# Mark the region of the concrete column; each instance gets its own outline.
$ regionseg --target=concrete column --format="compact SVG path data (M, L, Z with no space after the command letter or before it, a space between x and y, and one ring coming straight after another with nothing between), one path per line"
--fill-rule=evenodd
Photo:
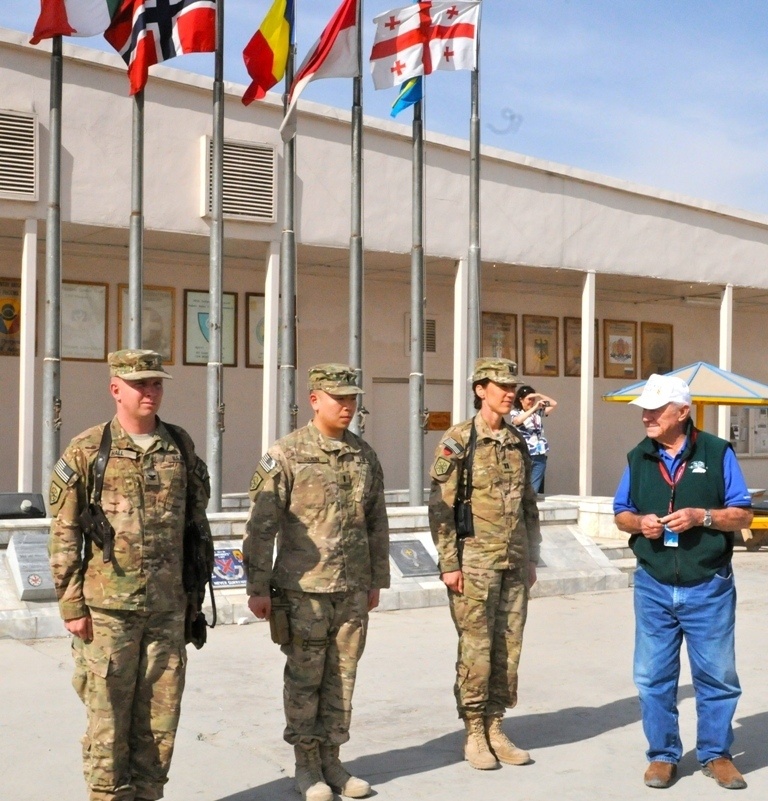
M26 219L24 227L24 232L21 271L21 293L20 312L22 324L20 336L19 385L18 467L17 487L19 492L33 492L33 461L35 436L34 401L36 307L37 253L37 237L38 225L36 219Z
M469 273L467 259L463 258L457 261L454 289L453 388L453 397L452 420L455 424L467 418L468 414L468 386L467 381L469 374L468 358L467 354Z
M733 284L727 284L723 290L720 309L719 334L719 367L725 370L732 371L733 317ZM726 440L730 439L730 406L717 406L717 435Z
M262 406L262 451L266 452L268 448L277 438L278 392L278 329L280 282L280 242L270 242L266 263L265 297L264 339L263 395Z
M594 396L594 368L596 355L595 340L595 290L596 278L594 270L584 274L582 293L581 326L581 375L580 379L579 488L579 494L583 496L592 494L593 476L593 462Z

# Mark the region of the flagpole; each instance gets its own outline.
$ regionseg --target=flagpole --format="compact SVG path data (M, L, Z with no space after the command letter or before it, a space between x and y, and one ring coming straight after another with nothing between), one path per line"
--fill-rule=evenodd
M46 292L45 325L45 351L43 367L43 420L42 443L42 472L41 487L47 488L55 464L60 454L61 399L60 394L61 334L61 161L62 94L63 74L62 36L55 36L52 40L50 85L48 205L46 227L46 263L45 274Z
M128 294L129 324L125 346L131 348L142 348L142 306L143 284L143 184L144 162L144 89L134 95L132 126L132 171L131 210L129 234L129 277Z
M409 505L420 506L424 501L423 483L424 439L423 405L424 387L423 361L424 341L424 268L423 235L424 212L423 203L424 179L424 151L422 115L423 101L419 100L413 107L412 176L412 239L411 262L411 307L409 401Z
M292 136L284 145L283 200L283 225L280 248L280 329L279 333L280 355L280 400L278 410L278 436L283 437L296 428L298 409L296 402L296 340L295 329L296 307L296 251L294 225L295 165L295 147L296 137ZM287 111L289 102L288 90L293 80L294 72L295 46L292 31L285 74L286 91L283 98L284 115ZM296 15L296 6L294 6L294 19Z
M351 173L352 179L349 286L350 290L349 333L349 363L355 368L358 386L363 387L362 353L363 309L363 279L362 198L362 149L363 145L362 106L362 0L358 0L356 12L357 26L356 30L357 46L358 74L353 80L353 95L351 141ZM363 434L365 429L365 416L367 412L360 396L359 407L350 427L354 433Z
M480 295L481 273L480 246L480 152L479 87L479 26L478 24L477 43L478 51L477 64L471 73L470 159L469 214L468 290L467 364L473 370L474 362L480 355L480 340L479 336L480 316ZM473 391L469 386L470 400Z
M224 0L218 0L216 16L216 40L213 94L212 167L212 205L209 268L209 352L207 370L207 460L210 476L211 495L208 510L215 512L221 511L222 493L222 436L224 429L222 342L223 207L223 145L224 123L223 70L224 27Z

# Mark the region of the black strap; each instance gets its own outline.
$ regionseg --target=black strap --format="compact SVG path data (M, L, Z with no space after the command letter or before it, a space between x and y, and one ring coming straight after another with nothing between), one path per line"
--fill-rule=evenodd
M193 515L193 497L190 476L194 469L192 462L191 455L187 449L179 430L176 426L168 423L164 423L166 429L179 450L186 468L187 472L186 516L186 520L191 520ZM217 620L217 613L214 593L211 576L209 574L208 579L208 585L212 609L212 621L209 628L215 627ZM157 416L158 426L161 421Z
M459 476L457 491L457 497L465 502L470 503L473 490L473 463L477 439L476 425L473 417L468 446Z
M91 503L95 506L100 506L101 498L103 487L105 472L111 449L112 440L111 435L111 423L107 422L104 428L97 457L94 464L93 473L94 484L91 499Z

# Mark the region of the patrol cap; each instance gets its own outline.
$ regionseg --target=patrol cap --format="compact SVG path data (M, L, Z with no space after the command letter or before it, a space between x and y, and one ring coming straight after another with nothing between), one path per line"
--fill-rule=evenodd
M321 390L333 395L340 396L364 393L356 384L356 372L352 366L338 363L317 364L309 369L308 390Z
M173 377L162 368L162 357L156 351L136 349L124 349L108 354L108 360L111 377L118 377L124 380L135 381L151 378L169 379Z
M507 359L482 357L475 361L475 368L470 380L473 384L483 380L488 379L500 385L511 386L521 383L517 375L518 370L515 362Z
M640 396L629 403L647 410L656 410L669 403L691 406L691 397L689 385L682 379L676 376L652 374L649 378Z

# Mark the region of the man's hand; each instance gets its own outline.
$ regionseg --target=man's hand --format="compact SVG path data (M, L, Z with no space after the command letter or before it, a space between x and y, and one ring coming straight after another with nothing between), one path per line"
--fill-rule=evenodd
M672 531L677 533L681 533L695 526L703 525L704 510L695 508L682 508L671 513L659 519L661 524L667 527Z
M461 570L457 570L455 571L445 572L441 574L441 579L450 590L458 594L463 594L463 575Z
M253 614L259 619L264 620L270 616L271 612L271 598L268 596L257 596L253 595L248 597L248 607Z
M379 604L380 600L380 589L372 589L368 591L368 610L369 612L376 608Z
M649 539L656 539L662 536L664 525L655 514L642 515L627 511L619 512L615 517L615 522L620 531L630 534L634 534L639 533Z
M86 642L90 642L93 638L93 634L92 619L90 614L82 617L64 621L64 625L67 631Z

